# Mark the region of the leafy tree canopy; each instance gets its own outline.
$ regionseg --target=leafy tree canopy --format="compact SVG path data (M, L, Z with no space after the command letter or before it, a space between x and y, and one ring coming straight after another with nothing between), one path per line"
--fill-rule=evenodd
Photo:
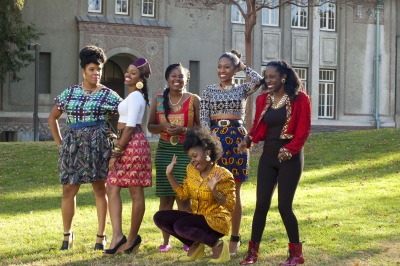
M6 79L6 75L9 74L12 82L21 80L18 74L21 69L26 67L30 63L35 60L32 53L27 51L27 45L33 41L38 40L43 34L38 31L33 24L25 24L22 17L22 11L25 4L25 0L1 0L0 17L0 83L3 83Z

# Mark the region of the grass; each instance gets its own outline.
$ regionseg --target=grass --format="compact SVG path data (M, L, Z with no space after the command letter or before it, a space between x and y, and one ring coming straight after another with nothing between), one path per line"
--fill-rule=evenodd
M298 218L306 265L400 265L400 214L399 209L400 135L398 130L392 129L312 134L305 147L305 167L296 195L294 203L295 212ZM161 234L152 221L153 214L157 211L159 200L155 195L155 187L145 189L146 205L146 212L140 232L143 242L137 255L121 255L106 259L98 252L93 251L97 225L95 205L91 185L83 185L77 197L77 212L73 222L73 229L76 238L73 249L67 252L59 251L62 240L62 226L60 206L61 187L58 181L57 164L57 152L53 142L39 142L35 143L0 143L0 265L178 265L177 258L183 254L182 244L172 238L173 249L168 254L161 254L156 250L163 240ZM260 248L259 265L277 265L286 258L287 237L277 209L277 198L275 194ZM238 256L225 265L238 265L247 250L246 243L249 239L251 231L251 224L255 203L256 170L259 154L253 152L251 160L251 168L250 181L244 184L242 193L244 210L241 231L244 244L240 249ZM123 192L123 226L126 234L129 227L130 213L130 198L125 188ZM196 262L188 263L184 265L207 265L209 258ZM111 238L111 226L108 220L107 231ZM154 153L157 143L153 142L152 147ZM206 254L210 254L209 247Z

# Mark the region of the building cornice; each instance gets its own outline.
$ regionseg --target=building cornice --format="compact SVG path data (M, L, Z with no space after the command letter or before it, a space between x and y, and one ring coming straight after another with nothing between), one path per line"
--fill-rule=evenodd
M171 28L170 22L165 22L154 20L143 19L137 20L133 20L129 18L109 18L98 16L76 16L78 23L78 30L81 31L92 34L99 34L112 35L125 36L156 37L161 38L169 36Z

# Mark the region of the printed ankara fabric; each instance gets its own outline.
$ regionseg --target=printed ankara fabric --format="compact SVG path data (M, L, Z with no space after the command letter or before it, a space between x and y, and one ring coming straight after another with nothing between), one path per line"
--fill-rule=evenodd
M245 128L243 126L239 127L213 127L212 129L220 140L223 148L223 154L220 160L218 160L218 164L226 168L233 174L235 181L244 182L248 180L249 162L249 152L241 154L239 150L238 146L242 141L247 133Z
M98 126L90 127L86 127L77 130L73 129L68 129L65 133L60 148L58 161L60 180L60 184L79 184L92 183L99 180L106 180L108 169L108 163L111 153L111 143L106 134L106 127L104 124Z
M148 187L152 186L152 174L151 155L149 142L143 132L138 132L133 134L129 142L126 146L121 156L116 161L114 166L116 171L109 171L107 179L107 184L113 185L126 188L135 186Z

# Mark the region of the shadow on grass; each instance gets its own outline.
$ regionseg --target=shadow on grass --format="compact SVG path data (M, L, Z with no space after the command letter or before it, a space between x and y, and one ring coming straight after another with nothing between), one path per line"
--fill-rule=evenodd
M11 192L7 197L7 199L3 198L5 195L0 200L0 214L9 215L15 215L23 213L27 213L41 211L50 211L56 209L61 209L61 186L59 187L60 192L59 196L47 196L43 194L31 197L27 197L23 196L13 197ZM95 206L95 199L93 191L80 191L77 195L77 207ZM123 204L132 202L131 200L128 189L123 189L121 193L121 198ZM145 188L145 198L148 199L155 198L159 198L155 194L155 188ZM89 184L84 186L91 186Z

